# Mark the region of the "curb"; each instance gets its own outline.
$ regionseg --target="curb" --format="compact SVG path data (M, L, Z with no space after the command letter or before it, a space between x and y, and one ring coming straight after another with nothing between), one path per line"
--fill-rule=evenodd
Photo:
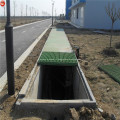
M20 67L23 62L28 56L32 51L33 49L43 36L50 27L52 25L49 25L47 29L35 40L23 54L14 62L14 71ZM7 83L7 72L3 73L5 74L0 78L0 92L1 92Z

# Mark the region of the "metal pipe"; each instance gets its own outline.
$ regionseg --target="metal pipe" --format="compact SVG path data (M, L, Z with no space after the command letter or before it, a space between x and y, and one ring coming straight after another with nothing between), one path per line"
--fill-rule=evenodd
M7 2L7 20L5 28L5 32L6 44L6 55L7 69L7 73L8 87L8 94L10 95L14 95L15 91L14 88L15 90L14 85L14 64L13 49L13 27L10 20L10 0L5 1Z

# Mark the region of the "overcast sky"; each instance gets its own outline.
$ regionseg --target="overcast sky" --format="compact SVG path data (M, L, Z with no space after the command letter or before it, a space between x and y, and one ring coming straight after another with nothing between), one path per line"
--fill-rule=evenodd
M36 10L36 14L38 13L40 14L38 15L43 15L43 12L46 12L50 14L52 13L52 4L51 0L10 0L11 2L11 15L15 14L14 13L13 10L14 12L13 1L17 2L16 3L16 5L15 12L16 10L16 15L21 15L21 8L24 8L22 9L23 11L23 15L26 15L26 4L28 7L28 15L30 15L30 11L30 7L32 7L32 8L34 12L34 13L31 13L31 14L35 14L35 12ZM54 5L55 3L54 8L54 14L55 12L55 8L56 10L57 15L58 15L62 13L65 13L65 1L67 0L53 0L55 1ZM0 16L4 15L4 8L0 6Z

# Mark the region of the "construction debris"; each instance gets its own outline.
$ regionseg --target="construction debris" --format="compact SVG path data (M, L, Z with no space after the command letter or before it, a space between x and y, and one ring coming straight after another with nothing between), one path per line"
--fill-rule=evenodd
M110 115L108 113L101 110L101 113L99 109L95 109L83 107L81 108L78 110L77 110L74 108L70 108L68 112L65 116L65 119L63 120L116 120L115 116L113 115L114 114Z

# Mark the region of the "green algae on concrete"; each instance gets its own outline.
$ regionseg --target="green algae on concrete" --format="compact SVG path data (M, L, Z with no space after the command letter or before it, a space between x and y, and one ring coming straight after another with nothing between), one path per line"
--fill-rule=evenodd
M41 65L55 65L70 66L76 66L77 64L77 60L75 54L72 50L71 46L65 33L63 29L59 29L55 28L56 29L52 29L48 38L42 51L42 53L39 60L38 59L38 64Z

